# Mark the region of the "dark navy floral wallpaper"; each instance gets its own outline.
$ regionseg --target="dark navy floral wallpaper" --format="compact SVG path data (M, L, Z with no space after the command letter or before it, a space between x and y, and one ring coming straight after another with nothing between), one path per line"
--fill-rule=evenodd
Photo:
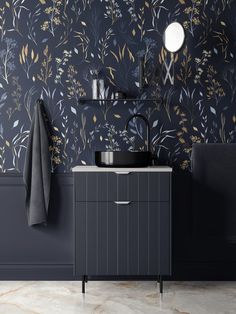
M126 119L134 113L143 113L150 120L153 151L162 163L170 164L184 170L189 170L192 142L236 142L236 64L235 60L236 48L236 2L231 0L71 0L1 0L0 6L0 172L15 171L22 171L27 141L35 102L39 97L44 99L53 131L51 148L53 171L69 172L72 166L79 164L93 164L93 151L108 149L116 150L131 149L145 149L146 130L141 120L134 121L128 133L124 131ZM82 97L91 97L91 73L97 69L105 80L107 98L111 97L116 90L121 90L131 97L154 98L154 102L116 102L78 105L78 100ZM186 39L183 47L178 53L172 54L163 49L162 37L163 32L167 25L174 21L178 21L185 27ZM138 59L144 57L146 86L140 94L138 87ZM165 83L166 69L171 62L170 76L175 80L173 86L168 79Z

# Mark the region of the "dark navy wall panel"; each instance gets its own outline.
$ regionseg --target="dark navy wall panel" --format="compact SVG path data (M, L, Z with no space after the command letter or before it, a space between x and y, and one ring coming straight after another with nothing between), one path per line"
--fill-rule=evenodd
M73 229L74 225L73 214L73 180L72 175L57 174L53 179L53 188L49 214L49 222L47 227L31 228L27 226L26 213L24 207L24 197L25 193L21 175L4 174L0 179L0 280L37 280L48 280L52 279L61 280L73 280L74 247L73 238ZM235 280L236 276L235 269L235 243L228 241L224 234L219 238L214 240L214 247L209 241L209 250L202 250L202 244L201 228L196 230L193 236L193 218L196 213L191 207L191 176L186 172L173 174L173 199L172 236L173 246L172 250L173 262L172 279L185 280ZM99 272L106 271L106 264L102 262L106 256L103 244L106 237L106 228L98 235L100 243ZM130 213L130 232L134 237L138 237L137 231L138 217L134 208ZM133 269L129 269L131 275L137 274L137 259L131 259L130 264L136 265ZM108 242L109 250L113 250L113 258L116 259L116 250L112 242ZM114 218L109 232L116 234L116 222ZM134 257L138 249L135 245L130 248L130 256ZM106 208L98 219L103 220L106 215ZM208 221L202 220L202 227L207 228ZM85 213L85 209L80 202L79 210ZM178 187L185 191L184 197L179 191ZM83 233L83 229L79 228L77 235ZM76 256L77 263L80 257L83 262L83 256ZM134 238L130 238L130 242L134 242ZM109 270L114 273L113 269Z
M65 175L53 176L53 185L51 195L52 195L50 203L48 225L44 226L29 227L27 223L26 212L24 203L25 195L25 190L21 176L8 175L0 176L0 198L1 202L0 211L0 265L51 265L72 266L73 262L73 215L72 178Z

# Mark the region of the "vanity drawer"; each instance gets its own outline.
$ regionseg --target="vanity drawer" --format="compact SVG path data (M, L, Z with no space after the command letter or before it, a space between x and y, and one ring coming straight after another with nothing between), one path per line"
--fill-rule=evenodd
M144 201L154 202L159 201L166 202L170 200L170 186L171 182L169 173L151 172L120 172L117 169L117 172L86 172L76 173L74 177L75 181L75 201L80 202L86 201L89 202L109 201L107 202L120 201L131 201L146 202Z
M81 202L85 201L89 202L106 201L114 201L117 197L117 177L115 173L99 172L100 173L94 172L84 172L75 174L75 200Z

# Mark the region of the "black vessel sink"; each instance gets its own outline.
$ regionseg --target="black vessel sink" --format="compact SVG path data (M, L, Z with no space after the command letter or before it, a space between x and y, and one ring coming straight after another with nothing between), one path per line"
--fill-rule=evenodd
M103 152L99 151L95 151L95 164L100 167L146 167L150 165L150 152L146 151L144 152L140 152L118 151L107 151Z

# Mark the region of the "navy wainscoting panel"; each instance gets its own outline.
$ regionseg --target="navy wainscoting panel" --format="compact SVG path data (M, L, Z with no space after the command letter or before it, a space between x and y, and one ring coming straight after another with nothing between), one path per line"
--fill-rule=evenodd
M24 206L24 187L21 175L9 174L3 174L0 178L0 280L34 280L38 279L43 280L73 280L73 264L74 260L73 251L73 228L74 224L73 217L73 179L71 174L61 174L53 175L52 199L50 204L49 221L48 227L29 228L27 225L26 214ZM206 230L209 219L203 220L200 227L194 229L194 218L197 212L192 207L192 175L187 172L173 172L173 199L172 203L173 209L172 226L173 230L172 235L173 247L172 251L173 263L173 280L236 280L236 270L234 233L229 240L229 233L221 229L221 236L213 239L214 246L208 246L208 256L205 254L207 247L201 249L202 242L207 243L202 236L202 230ZM130 214L131 228L137 224L137 216L132 210ZM104 230L99 236L101 245L107 236ZM101 255L99 259L99 267L107 268ZM130 247L132 257L136 251L138 247ZM137 269L129 269L131 275L135 274ZM203 213L199 211L199 218ZM100 219L105 219L101 215ZM78 234L83 232L78 230ZM100 252L104 252L103 247ZM114 249L114 259L116 257ZM130 263L136 262L131 260Z
M43 226L29 227L27 223L25 205L24 207L25 191L21 175L4 175L0 176L0 198L1 202L0 211L0 279L73 279L73 206L72 175L53 175L50 206L47 226Z

